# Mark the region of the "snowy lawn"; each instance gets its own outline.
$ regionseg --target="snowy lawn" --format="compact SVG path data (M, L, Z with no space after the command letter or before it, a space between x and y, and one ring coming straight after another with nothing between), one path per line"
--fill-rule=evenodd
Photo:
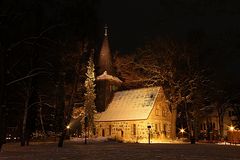
M240 160L240 147L236 146L225 145L203 144L158 144L127 144L112 142L99 142L91 143L86 145L81 142L83 141L65 141L63 148L58 148L56 143L51 142L45 143L33 143L26 147L20 147L19 144L8 144L4 145L3 152L0 153L0 159L3 160L61 160L65 159L70 160L131 160L155 160L162 159L175 160L179 159L186 160L222 160Z

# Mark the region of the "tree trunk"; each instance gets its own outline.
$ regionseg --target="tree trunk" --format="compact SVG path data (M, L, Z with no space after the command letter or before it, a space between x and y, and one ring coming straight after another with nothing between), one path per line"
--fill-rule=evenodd
M220 134L220 138L224 137L223 136L223 127L224 129L223 124L223 117L225 116L220 115L219 118L219 124Z
M4 105L0 105L0 153L2 148L2 147L6 140L5 141L6 135L6 124L5 126L6 121L5 116L5 112L6 106Z
M66 135L66 129L63 129L62 133L59 138L58 147L63 147L64 140Z
M177 114L177 106L175 105L173 105L172 108L171 123L171 136L172 140L175 140L176 138L176 128Z
M194 129L193 128L194 132L194 137L197 142L199 135L200 131L199 133L199 122L198 117L195 117L193 122L194 124L193 123Z
M185 110L186 121L187 125L188 135L189 141L191 138L191 132L192 128L191 130L191 124L190 126L191 122L189 119L188 110L186 103L186 99L185 101L185 106L184 104Z
M26 138L26 131L27 119L28 113L29 99L30 98L29 91L27 91L27 95L25 96L27 96L25 102L24 110L24 114L22 126L21 141L21 146L25 146Z
M42 111L42 107L40 107L39 112L40 121L42 130L45 138L46 134L43 122ZM40 103L40 105L41 105L41 104Z
M6 78L6 68L5 64L6 64L5 60L6 60L4 52L3 52L0 47L0 153L2 148L2 147L5 142L6 134L6 121L5 117L6 107L6 98L7 100L6 91L6 84L5 86Z
M66 135L66 127L69 123L71 119L72 109L73 108L74 96L77 90L78 83L79 79L79 70L74 71L76 72L75 79L73 85L70 99L68 105L68 107L65 112L65 92L64 88L65 74L64 72L60 73L60 79L59 84L57 90L58 97L58 101L60 109L60 114L64 115L62 119L61 117L61 123L62 125L60 126L61 134L59 138L58 148L59 147L63 147L64 140ZM81 59L78 59L78 63L80 60ZM67 114L64 114L65 113Z
M220 108L218 108L218 120L219 126L220 138L224 137L223 136L223 127L224 129L223 125L224 111L223 106L220 106Z
M62 111L66 113L63 119L62 126L61 137L60 135L59 140L58 147L63 147L64 140L66 135L66 127L69 123L71 119L72 110L74 98L74 95L77 89L78 78L76 76L75 81L73 85L72 91L69 103L68 102L68 106L65 112L65 105L61 107ZM60 90L62 91L60 91L62 95L66 94L65 93L63 84L62 86L61 84L61 88ZM64 103L64 99L65 101L64 97L60 98L62 99Z
M66 133L65 132L66 129L65 124L66 115L64 114L65 112L65 96L64 83L65 73L60 73L60 77L59 81L57 85L56 91L57 97L56 102L56 106L58 110L58 116L59 120L58 122L60 125L58 129L59 130L61 134L59 138L58 148L59 147L63 147L63 144Z

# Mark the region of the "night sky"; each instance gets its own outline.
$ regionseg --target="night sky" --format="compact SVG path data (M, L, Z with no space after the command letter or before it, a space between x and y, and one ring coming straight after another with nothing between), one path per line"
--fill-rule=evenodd
M199 33L208 38L208 43L224 48L229 47L229 51L233 49L228 44L237 46L238 40L236 35L240 33L240 25L239 21L240 17L240 6L238 2L234 0L235 1L197 1L175 0L171 1L167 0L152 0L148 1L130 0L103 0L99 10L100 14L100 21L108 25L109 29L110 44L113 51L117 50L123 53L133 52L138 47L142 47L144 43L158 37L166 37L166 36L183 41L189 38L194 33ZM240 65L240 56L239 52L233 53L234 51L230 55L227 53L216 55L211 60L211 56L207 57L210 65L216 68L217 78L228 81L230 83L237 84L240 79L238 72ZM228 43L218 42L219 39L225 39Z
M149 40L158 36L171 36L184 39L192 32L199 31L203 32L214 39L228 32L232 32L239 31L240 23L238 23L240 16L240 8L237 2L230 1L215 2L172 0L174 1L160 0L141 1L137 0L103 0L100 12L101 21L109 25L110 39L113 48L122 51L128 51L134 49Z

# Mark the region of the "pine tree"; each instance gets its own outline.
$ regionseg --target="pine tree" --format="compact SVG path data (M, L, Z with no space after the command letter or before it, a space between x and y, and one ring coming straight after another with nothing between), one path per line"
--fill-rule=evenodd
M95 105L95 100L96 96L95 91L95 83L94 85L95 79L95 75L94 70L95 72L93 58L93 54L91 53L88 63L86 77L87 75L87 79L85 80L85 84L86 92L84 98L85 116L86 116L88 120L87 124L90 131L93 131L94 127L94 119Z

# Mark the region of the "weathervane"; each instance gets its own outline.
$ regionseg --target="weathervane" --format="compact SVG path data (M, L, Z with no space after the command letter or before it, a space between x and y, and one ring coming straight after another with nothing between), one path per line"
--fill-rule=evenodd
M105 31L104 35L107 36L108 35L107 30L108 28L106 24L105 23L105 28L104 26Z

